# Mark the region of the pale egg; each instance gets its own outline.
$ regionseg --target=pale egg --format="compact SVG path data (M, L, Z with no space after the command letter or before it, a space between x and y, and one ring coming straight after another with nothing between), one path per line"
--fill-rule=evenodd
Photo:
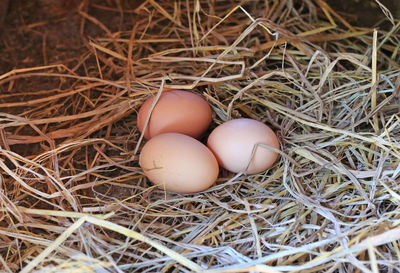
M197 140L189 136L177 133L164 133L156 136L150 139L143 147L141 152L139 161L144 173L150 181L162 188L169 191L181 193L193 193L202 191L208 189L216 181L219 171L219 167L216 159L212 152L203 144Z
M265 171L272 166L278 157L278 153L267 148L269 146L277 149L281 148L277 137L273 130L263 123L252 119L241 118L231 120L224 123L215 128L208 137L207 145L212 151L216 157L220 166L234 173L243 172L249 174L253 174Z

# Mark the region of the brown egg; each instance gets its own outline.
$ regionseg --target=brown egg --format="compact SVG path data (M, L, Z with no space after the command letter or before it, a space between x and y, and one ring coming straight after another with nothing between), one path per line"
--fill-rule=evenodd
M186 135L175 133L165 133L151 138L144 146L141 152L139 161L144 173L152 182L165 190L182 193L193 193L202 191L208 189L216 180L218 176L219 168L216 158L210 150L203 144L197 140Z
M264 171L273 165L278 157L278 153L258 145L256 146L254 154L252 158L252 151L256 144L262 144L270 146L276 149L280 149L278 139L275 133L266 125L256 120L242 118L228 121L215 128L209 136L207 145L212 151L216 157L221 167L233 172L237 173L242 171L248 174L254 174Z
M174 90L172 91L167 91L161 95L151 114L151 116L144 135L147 140L159 134L171 132L180 133L196 138L200 137L206 130L211 122L212 111L208 103L201 97L189 91ZM150 109L155 97L154 95L146 100L140 109L137 118L137 124L140 132L142 132Z

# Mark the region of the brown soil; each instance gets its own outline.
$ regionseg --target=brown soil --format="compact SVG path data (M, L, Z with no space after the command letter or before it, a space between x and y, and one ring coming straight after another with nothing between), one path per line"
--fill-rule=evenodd
M108 29L112 32L118 30L128 30L132 28L133 22L137 19L133 13L126 12L126 10L132 10L143 1L122 1L100 0L91 1L63 0L34 0L30 1L18 0L9 1L4 0L0 2L0 75L16 68L37 66L61 63L70 68L77 64L79 57L88 50L87 43L89 39L105 35L105 31L97 25L84 21L78 10L82 10L97 19ZM345 0L328 0L327 2L337 11L354 25L363 26L375 26L384 16L375 1ZM390 9L395 17L399 15L399 8L394 0L381 1ZM121 13L122 8L125 12Z
M336 11L348 20L351 24L355 26L366 27L374 27L378 26L381 27L383 26L378 24L386 17L379 6L376 1L372 0L327 0L326 2ZM400 1L388 0L381 0L380 2L391 12L394 18L400 18Z
M138 6L141 1L121 1L99 0L92 1L62 0L36 0L31 1L15 0L9 2L7 11L0 26L0 50L1 54L0 63L0 75L13 69L61 63L72 69L77 64L79 57L88 50L88 39L105 36L105 29L112 31L131 29L132 25L135 20L135 15L131 13L124 13L121 17L120 9L131 10ZM80 10L99 20L106 28L102 29L97 25L89 22L81 17ZM120 7L115 4L121 2Z

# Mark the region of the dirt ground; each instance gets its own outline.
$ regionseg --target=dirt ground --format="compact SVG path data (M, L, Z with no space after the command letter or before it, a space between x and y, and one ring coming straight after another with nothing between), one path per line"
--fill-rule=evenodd
M376 1L370 0L365 1L363 0L327 0L326 2L333 8L337 11L350 22L354 25L362 27L372 27L376 25L380 20L384 19L384 14ZM382 0L379 2L385 6L392 14L394 18L399 18L400 14L400 1L396 0Z
M105 0L87 1L65 0L36 0L32 1L18 0L13 0L8 2L8 8L2 21L0 29L0 50L1 54L0 63L0 75L13 69L62 63L71 69L78 63L79 57L87 51L88 41L92 38L103 36L106 29L112 31L131 29L136 17L131 11L143 1L121 1ZM104 25L104 29L83 19L83 15L80 10L98 19ZM125 11L121 16L121 10Z
M111 32L118 30L130 30L137 19L132 11L143 1L111 0L80 1L74 0L35 0L31 1L21 0L15 0L9 1L7 10L7 0L0 0L0 19L3 19L0 28L0 75L15 68L30 67L61 63L70 68L77 64L79 57L87 51L88 41L99 36L104 36L105 30L96 25L83 20L79 10L83 11L97 19ZM360 26L370 26L376 24L384 16L375 1L345 0L340 1L334 0L329 0L328 3L343 16L353 24ZM396 1L381 1L397 16Z

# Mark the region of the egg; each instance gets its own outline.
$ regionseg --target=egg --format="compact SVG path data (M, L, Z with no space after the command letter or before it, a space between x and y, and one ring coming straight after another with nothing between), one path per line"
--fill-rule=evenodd
M144 134L145 139L149 139L159 134L171 132L180 133L196 138L200 137L207 129L211 123L212 113L210 106L203 98L196 94L188 91L176 90L166 91L162 93L153 110ZM152 96L145 101L138 112L137 119L137 125L140 132L143 132L144 126L155 96Z
M143 147L140 156L139 163L144 173L150 181L162 188L169 191L181 193L193 193L202 191L207 189L216 181L219 171L219 165L214 155L204 144L189 136L177 133L164 133L151 138Z
M220 166L234 173L243 172L249 174L255 174L266 170L272 166L278 157L278 153L256 144L263 144L278 149L280 148L278 139L273 130L263 123L252 119L242 118L230 120L224 123L215 128L208 137L207 145L216 157ZM254 147L256 149L252 157Z

